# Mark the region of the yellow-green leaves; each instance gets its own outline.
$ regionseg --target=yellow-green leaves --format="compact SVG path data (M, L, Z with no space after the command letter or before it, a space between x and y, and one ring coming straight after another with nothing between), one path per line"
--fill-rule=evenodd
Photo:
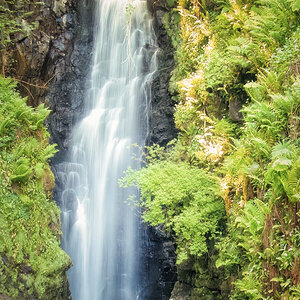
M135 185L140 188L141 194L141 206L145 209L143 215L144 220L152 225L164 224L166 230L175 232L176 239L178 246L178 257L177 262L180 263L187 259L190 255L200 257L208 251L207 246L208 239L213 237L218 231L220 223L224 216L224 206L221 200L216 179L211 176L200 169L192 167L185 163L167 160L152 163L142 170L129 172L122 182L126 185Z

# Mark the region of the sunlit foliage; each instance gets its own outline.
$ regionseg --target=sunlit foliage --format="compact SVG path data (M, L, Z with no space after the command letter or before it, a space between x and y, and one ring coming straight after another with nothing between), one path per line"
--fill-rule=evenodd
M190 186L185 185L190 170L217 179L227 214L227 229L221 233L217 247L219 253L216 265L227 277L232 299L298 299L300 295L299 255L300 243L299 236L300 168L299 153L300 59L300 2L289 0L180 0L167 2L170 9L163 19L175 49L176 68L173 72L169 88L176 103L175 122L180 134L167 155L158 162L151 162L137 176L134 183L140 186L142 195L147 201L141 203L145 210L145 220L154 224L163 223L167 228L172 226L178 245L179 263L182 249L188 250L185 221L189 223L190 243L198 240L196 232L204 232L208 226L216 233L213 224L197 222L202 217L198 215L199 201L191 195L188 207L178 201L173 193L156 195L162 185L162 191L176 190L172 182L184 189L186 195L206 194L210 189L198 179ZM196 250L188 254L200 255L205 252L201 244L195 243ZM170 158L177 174L170 171ZM192 220L185 219L185 207ZM159 215L151 215L151 211L157 211ZM174 207L169 216L168 207ZM167 175L159 177L165 170ZM206 203L204 209L211 206ZM182 170L182 165L189 169Z

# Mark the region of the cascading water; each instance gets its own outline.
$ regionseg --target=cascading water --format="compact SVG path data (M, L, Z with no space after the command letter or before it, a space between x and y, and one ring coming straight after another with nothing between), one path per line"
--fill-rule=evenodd
M69 162L64 163L65 184L62 196L63 247L72 258L73 265L68 274L73 300L131 300L139 298L139 280L138 276L139 248L138 218L134 210L125 203L129 193L119 188L118 180L129 166L136 167L137 163L132 160L132 151L129 146L135 143L143 144L146 136L149 83L156 67L155 58L155 39L152 27L152 21L146 9L146 1L114 0L97 0L96 20L98 21L95 37L95 48L90 85L85 102L85 116L73 130L72 149Z

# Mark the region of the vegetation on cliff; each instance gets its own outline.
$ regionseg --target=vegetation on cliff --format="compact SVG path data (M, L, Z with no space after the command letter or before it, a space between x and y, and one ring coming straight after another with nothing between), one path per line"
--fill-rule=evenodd
M70 266L71 262L69 258L60 247L61 228L60 219L60 211L52 200L52 190L54 186L54 177L50 169L48 161L56 152L55 145L49 145L48 140L49 135L43 123L50 112L42 105L35 108L27 106L26 99L21 97L16 90L16 84L9 78L0 77L0 295L8 296L14 299L59 299L64 292L64 287L66 283L66 271ZM10 0L8 1L0 1L0 55L2 63L2 74L12 71L9 59L11 50L16 47L16 42L21 40L25 37L37 26L30 17L34 8L41 6L42 2L24 0L20 1Z
M63 287L65 279L65 271L70 267L70 260L60 247L60 211L51 198L54 185L54 178L47 161L55 152L55 145L49 145L47 138L48 133L43 123L50 112L41 105L35 109L26 105L26 99L20 97L15 90L15 84L8 78L0 77L0 210L0 294L8 295L16 299L54 299L63 293Z
M300 295L300 279L299 264L300 250L299 213L300 190L299 131L300 80L300 0L204 0L198 1L180 0L165 2L169 9L164 18L165 26L176 50L175 54L177 66L171 80L170 89L176 102L175 123L180 132L177 140L172 142L165 154L159 147L148 148L147 166L140 171L130 170L123 182L140 186L144 210L144 219L152 225L165 224L165 228L175 235L177 246L179 271L188 261L194 264L195 277L192 282L195 288L191 295L196 299L209 299L208 290L202 290L205 281L199 280L204 273L197 263L209 254L211 276L223 274L222 297L234 299L298 299ZM228 215L224 223L223 204ZM226 279L229 292L226 297ZM210 252L212 243L215 251Z
M0 57L2 65L1 71L3 76L5 72L5 68L9 65L9 52L16 46L15 42L18 40L19 41L26 37L34 28L38 27L38 22L33 22L30 17L33 13L34 9L39 7L44 3L36 0L32 1L28 0L2 0L0 3Z

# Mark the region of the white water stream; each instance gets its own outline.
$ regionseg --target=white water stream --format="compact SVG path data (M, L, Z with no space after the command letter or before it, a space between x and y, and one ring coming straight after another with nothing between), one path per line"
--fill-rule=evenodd
M125 203L129 192L118 187L118 180L129 165L136 167L137 163L132 160L133 151L131 145L135 143L143 145L147 132L147 110L149 102L149 84L156 69L155 53L150 49L156 44L152 26L152 21L146 7L146 1L114 0L96 0L96 29L92 71L90 78L90 86L85 101L85 116L73 130L72 149L69 162L64 163L66 176L64 190L62 197L63 247L72 259L73 265L68 274L73 300L130 300L139 299L139 241L137 213Z

